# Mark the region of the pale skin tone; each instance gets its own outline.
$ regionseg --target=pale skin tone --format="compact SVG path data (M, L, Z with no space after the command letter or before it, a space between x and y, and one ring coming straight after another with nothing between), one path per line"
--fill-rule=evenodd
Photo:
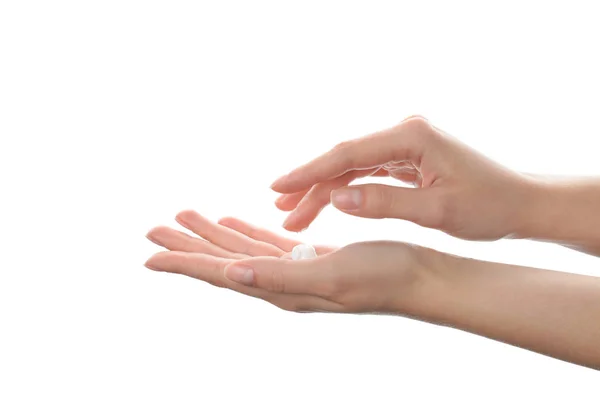
M188 209L178 214L177 221L198 236L191 236L168 227L156 227L148 233L148 238L168 250L151 257L145 264L150 269L182 274L265 300L285 310L307 312L383 313L401 315L450 326L582 365L600 369L600 278L547 270L494 263L464 258L401 242L364 242L339 248L317 247L318 258L292 261L288 255L297 242L233 218L226 218L215 223ZM527 238L554 242L596 255L600 253L600 179L554 180L513 172L490 160L430 124L423 117L410 117L395 127L344 143L276 181L271 188L283 195L275 202L278 208L291 212L283 226L290 231L305 230L329 202L345 213L365 218L399 218L470 240L494 240L502 238ZM381 185L348 185L355 179L369 175L388 176L410 184L412 188Z

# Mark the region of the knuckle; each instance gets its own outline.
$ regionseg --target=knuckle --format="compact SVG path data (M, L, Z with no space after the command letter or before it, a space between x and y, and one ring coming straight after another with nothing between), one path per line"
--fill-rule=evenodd
M339 153L347 151L351 146L351 140L348 140L340 142L333 147L333 151Z
M390 215L393 210L394 206L394 199L391 192L375 186L368 191L371 193L367 193L366 200L366 207L371 217L376 218L383 218Z
M427 118L420 114L414 114L404 118L403 122L404 121L412 120L414 119L418 119L422 120L427 121Z
M248 227L247 236L253 238L258 236L262 233L259 228L252 226L250 226Z
M211 277L215 278L222 277L223 275L223 266L216 263L211 267Z
M270 278L269 290L276 293L284 293L286 290L284 275L280 269L272 269L270 273Z
M331 154L341 162L346 163L352 163L354 159L353 155L354 149L354 140L349 140L338 143L332 150Z
M212 282L208 282L212 285L221 288L225 288L227 287L226 283L225 283L220 280L213 280Z
M241 248L240 249L242 254L251 255L253 247L254 247L252 242L245 242Z
M209 274L203 273L202 269L196 269L194 274L194 278L205 281L210 284L214 286L222 288L226 286L222 279L223 273L222 268L217 264L211 266L209 270L210 272Z
M412 125L415 127L423 127L430 126L428 119L421 115L411 115L404 120L404 123Z
M336 189L342 185L336 185L336 181L326 182L320 183L316 185L311 190L312 193L311 200L314 199L314 204L312 201L311 203L318 207L322 207L330 202L331 196L331 192Z
M285 254L285 251L284 251L277 247L266 243L262 244L262 243L256 247L256 250L261 252L259 253L266 256L276 257L280 257Z
M433 128L430 122L425 118L421 116L413 116L403 122L403 124L407 127L409 132L422 140L429 140L436 136L437 136L437 130Z

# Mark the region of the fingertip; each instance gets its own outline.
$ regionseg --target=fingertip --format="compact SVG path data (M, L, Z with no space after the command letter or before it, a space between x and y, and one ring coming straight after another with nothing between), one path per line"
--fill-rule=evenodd
M284 225L283 228L289 232L300 233L306 230L307 228L307 226L296 226L292 225L290 226Z
M298 183L295 178L290 178L290 174L276 181L271 185L271 189L276 192L282 194L291 194L305 189L301 187L297 187Z
M147 268L151 270L157 271L159 270L158 268L156 254L146 260L143 265ZM156 253L159 254L161 253Z
M176 218L184 218L197 214L197 213L195 210L191 209L184 209L176 214Z
M158 271L160 270L151 265L147 262L143 264L145 265L144 266L148 269L154 271Z
M171 230L171 228L163 225L158 226L154 227L147 232L146 236L153 236L160 235L166 232Z
M164 226L153 227L150 231L147 232L146 237L149 240L155 244L164 247L163 243L160 239L160 237L165 235L170 228Z
M223 217L218 220L217 222L219 225L228 226L233 225L231 224L235 223L235 218L227 216L228 217Z
M282 186L287 178L287 175L283 175L275 180L270 186L271 189L276 192L280 192Z
M296 208L297 204L289 203L287 202L288 198L286 197L284 198L280 198L275 201L275 205L279 210L287 212L292 211Z
M301 222L298 218L297 214L293 213L290 213L282 225L284 229L285 229L292 232L298 232L302 230Z
M191 209L186 209L176 214L175 219L179 224L189 229L189 221L198 216L199 214L195 211Z
M405 121L411 119L419 119L423 120L428 121L428 119L422 115L418 114L412 114L414 115L410 115L402 120L403 121Z

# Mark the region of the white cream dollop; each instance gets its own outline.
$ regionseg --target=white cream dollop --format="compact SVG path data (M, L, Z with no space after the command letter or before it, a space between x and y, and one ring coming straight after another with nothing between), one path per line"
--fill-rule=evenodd
M300 244L296 246L295 246L292 251L292 260L310 259L313 258L317 257L317 255L315 249L311 245L305 244Z

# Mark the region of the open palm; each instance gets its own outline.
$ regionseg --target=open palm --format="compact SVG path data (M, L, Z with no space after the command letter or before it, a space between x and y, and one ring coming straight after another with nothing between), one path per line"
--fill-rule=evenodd
M289 258L293 248L302 242L286 238L238 219L229 217L221 219L216 224L191 209L178 213L175 219L178 223L198 236L193 236L169 227L160 226L148 231L147 238L156 244L168 249L152 256L146 266L151 269L181 274L205 281L215 286L229 288L248 295L261 298L285 309L289 309L300 300L304 303L311 303L315 309L327 309L333 305L324 300L305 295L278 294L257 288L246 287L227 280L223 273L224 267L236 260L259 257ZM315 246L318 256L333 252L335 248L324 246Z

